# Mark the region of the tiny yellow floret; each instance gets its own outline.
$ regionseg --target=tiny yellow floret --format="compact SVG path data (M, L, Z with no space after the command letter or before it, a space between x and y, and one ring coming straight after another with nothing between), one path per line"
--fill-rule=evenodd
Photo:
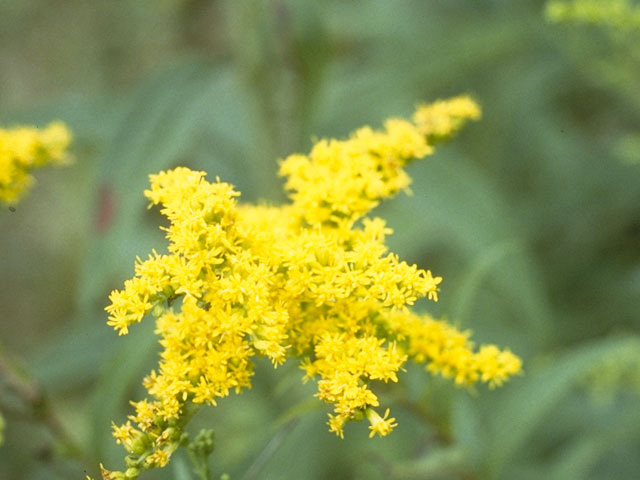
M367 418L370 423L369 429L371 430L369 435L370 439L376 435L383 436L387 435L398 425L395 422L395 418L388 418L390 411L387 407L382 418L374 409L368 408L365 412Z

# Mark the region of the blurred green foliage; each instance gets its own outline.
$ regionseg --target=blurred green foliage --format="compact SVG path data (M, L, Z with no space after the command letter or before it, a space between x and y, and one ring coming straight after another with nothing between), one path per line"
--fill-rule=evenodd
M210 466L217 478L225 471L234 479L318 478L577 479L634 478L640 470L640 397L637 390L640 347L640 167L637 135L640 131L640 52L634 31L613 34L601 26L548 23L543 2L532 0L323 1L301 0L21 1L0 0L0 124L44 123L59 117L75 131L75 166L38 173L38 184L15 211L0 210L0 339L9 356L27 372L25 382L41 390L60 426L42 422L42 409L25 408L0 378L0 406L6 421L0 461L0 479L65 479L97 474L98 461L118 469L123 453L110 436L110 421L121 422L130 411L128 400L142 398L141 379L154 363L157 350L151 322L144 322L121 339L105 325L107 294L132 275L134 258L163 243L158 212L146 209L147 174L178 165L202 169L236 185L246 200L281 200L275 158L310 147L312 137L343 136L361 124L379 125L385 117L409 114L416 103L467 92L480 101L485 116L428 161L411 166L413 196L401 195L378 210L396 231L389 241L394 252L444 277L440 302L430 309L475 332L475 339L509 346L524 358L525 375L496 391L467 392L410 367L393 390L383 388L400 426L388 438L368 440L365 425L350 426L343 441L326 432L324 404L308 400L313 386L300 384L301 371L293 363L272 371L269 365L259 365L252 390L198 413L193 429L212 428L217 436ZM195 479L184 451L165 469L140 478ZM81 450L59 445L62 428Z

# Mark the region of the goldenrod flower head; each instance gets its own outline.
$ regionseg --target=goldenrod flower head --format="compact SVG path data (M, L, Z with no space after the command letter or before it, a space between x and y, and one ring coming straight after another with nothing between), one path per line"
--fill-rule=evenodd
M468 118L478 118L479 110L471 100L465 97L418 109L415 123L393 118L379 131L364 127L345 140L320 140L307 155L295 154L281 162L280 173L285 176L291 202L280 207L237 204L238 193L229 185L218 180L210 184L203 173L182 167L150 176L151 188L144 193L171 222L165 233L169 241L168 254L153 253L147 260L137 260L134 277L126 281L123 290L112 292L108 323L122 334L152 311L163 351L158 366L143 382L152 399L134 402L135 414L130 417L149 444L136 469L163 465L177 444L189 404L216 404L217 399L250 386L255 356L268 357L275 367L292 357L300 358L305 380L318 379L317 397L333 406L328 429L343 438L345 422L368 417L372 435L386 435L397 425L387 409L383 418L372 409L381 403L373 388L376 382L398 382L398 373L409 358L466 386L479 380L496 386L521 369L519 359L509 352L486 346L475 352L468 336L443 322L410 312L409 307L423 296L436 301L441 278L406 262L386 250L385 238L391 231L382 219L366 216L379 202L410 184L403 166L434 151L428 138L450 134ZM117 439L127 447L135 436L130 422L113 430Z
M32 127L20 127L9 129L0 129L0 201L7 203L16 203L33 183L34 179L30 173L33 168L48 164L59 165L65 163L69 158L66 151L71 141L71 134L65 125L60 122L54 122L45 128L40 130Z

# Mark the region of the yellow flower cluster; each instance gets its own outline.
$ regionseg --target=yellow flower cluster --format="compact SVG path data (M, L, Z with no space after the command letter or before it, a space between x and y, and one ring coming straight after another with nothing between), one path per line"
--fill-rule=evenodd
M32 184L34 180L30 172L33 168L48 164L60 165L68 160L66 151L71 141L71 134L65 125L60 122L55 122L40 130L32 127L21 127L9 129L0 129L0 201L8 203L16 203Z
M508 350L502 351L493 345L484 345L474 352L474 344L468 340L470 332L462 332L443 321L437 321L424 314L420 316L406 312L401 314L393 313L389 315L387 328L400 340L406 340L408 353L416 363L426 363L426 368L433 373L439 373L447 378L453 378L458 385L470 385L478 381L488 383L491 388L502 385L509 377L519 372L521 368L521 360Z
M176 434L190 404L216 404L216 399L250 386L254 356L268 357L275 367L291 357L299 357L306 379L318 379L318 397L335 407L329 421L330 430L342 437L345 422L366 417L370 423L371 435L387 435L395 426L395 419L375 412L380 400L371 388L374 381L398 382L398 373L408 358L426 363L428 368L467 385L480 380L496 386L520 370L520 360L510 352L486 345L476 352L465 334L444 323L412 313L408 307L423 296L435 300L441 278L405 262L386 250L385 236L391 232L382 219L365 216L379 201L410 185L403 166L432 152L432 142L447 137L467 119L479 117L479 109L467 96L419 107L412 122L392 118L380 132L364 127L345 140L320 140L307 155L293 155L282 161L280 172L285 178L291 202L281 207L237 204L238 193L227 183L205 181L205 173L181 167L151 176L151 187L145 194L171 222L166 232L169 241L168 254L153 253L147 260L137 260L134 277L110 295L109 322L121 335L150 312L155 316L162 351L159 366L143 382L153 400L134 403L136 414L130 417L138 426L126 425L114 429L115 436L131 454L144 439L146 463L135 463L135 467L163 466L175 445Z
M479 106L468 97L463 96L447 100L437 101L429 105L425 105L417 109L413 118L420 132L427 136L427 140L431 143L448 138L455 133L470 119L476 120L480 118L481 114Z
M617 31L627 32L640 29L640 5L629 0L555 0L548 3L546 7L546 14L549 19L556 22L569 21L608 27Z

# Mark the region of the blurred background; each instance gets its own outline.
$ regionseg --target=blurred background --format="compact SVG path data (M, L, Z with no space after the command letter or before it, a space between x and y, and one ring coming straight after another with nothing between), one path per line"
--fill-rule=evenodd
M409 116L418 103L468 92L482 105L484 115L426 160L410 166L413 196L401 194L375 211L395 229L388 243L403 258L444 277L439 302L418 306L474 332L474 340L509 347L523 358L525 374L499 389L462 390L411 365L393 387L379 386L382 405L390 405L399 425L391 436L369 441L365 424L348 425L344 441L326 431L327 406L312 398L315 384L301 385L301 372L293 361L274 371L267 361L259 361L253 389L200 412L191 426L216 430L216 448L210 460L215 479L228 472L232 479L636 479L640 468L640 55L640 29L548 20L543 0L406 0L401 2L325 0L158 0L152 1L0 0L0 125L45 124L57 118L67 122L75 135L72 167L36 171L37 184L15 210L0 209L0 341L4 362L12 362L31 404L0 380L0 407L6 422L0 454L0 479L64 479L98 475L98 463L121 470L125 451L110 436L111 422L122 423L131 410L128 401L144 398L141 379L155 365L158 351L150 318L121 339L105 324L108 293L133 274L134 258L165 247L159 212L148 209L143 193L148 174L183 164L235 184L245 201L283 201L276 159L309 148L314 137L342 137L363 124L379 127L387 116ZM165 469L143 473L142 479L195 479L187 456L181 451Z

